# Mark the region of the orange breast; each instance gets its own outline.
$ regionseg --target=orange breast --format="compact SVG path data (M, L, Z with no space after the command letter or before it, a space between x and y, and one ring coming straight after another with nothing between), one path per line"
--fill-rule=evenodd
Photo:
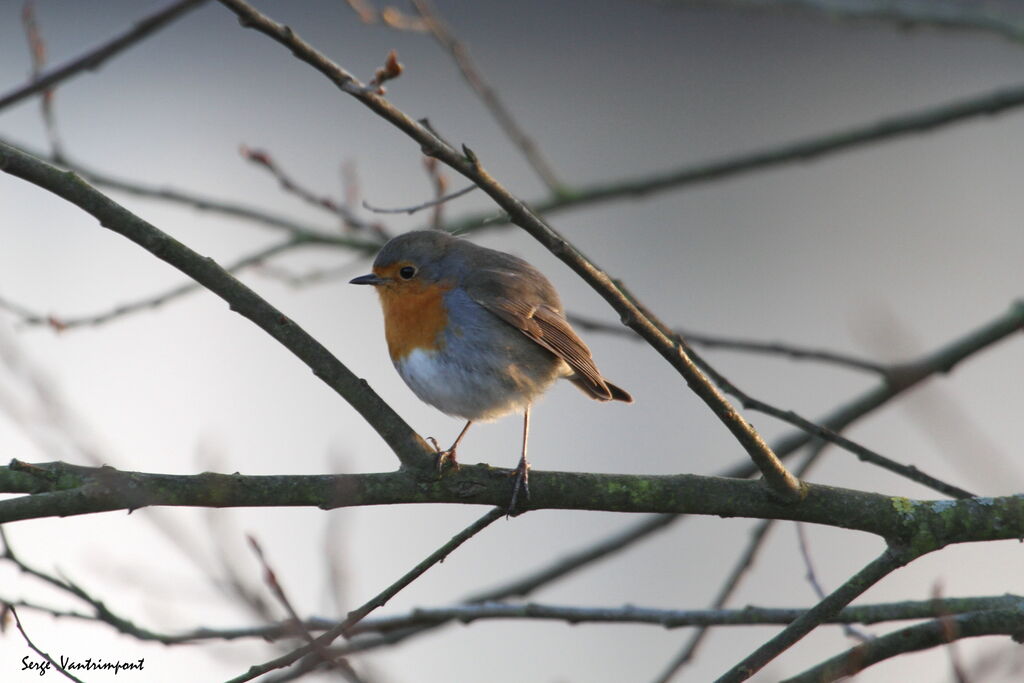
M425 286L421 283L404 283L401 287L382 287L378 289L384 316L386 340L392 360L403 358L415 349L438 350L443 344L443 334L448 318L442 297L450 287L435 285Z

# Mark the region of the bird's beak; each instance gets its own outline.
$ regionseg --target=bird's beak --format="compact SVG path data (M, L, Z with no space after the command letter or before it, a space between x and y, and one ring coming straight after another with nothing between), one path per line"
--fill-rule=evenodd
M376 286L384 283L385 279L375 274L371 273L369 274L363 275L350 280L350 284L367 285L372 285Z

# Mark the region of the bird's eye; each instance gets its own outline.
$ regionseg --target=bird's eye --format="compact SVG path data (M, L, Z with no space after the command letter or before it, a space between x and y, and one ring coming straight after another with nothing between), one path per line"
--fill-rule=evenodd
M403 280L408 280L414 277L417 272L415 267L411 266L403 266L399 271L399 275Z

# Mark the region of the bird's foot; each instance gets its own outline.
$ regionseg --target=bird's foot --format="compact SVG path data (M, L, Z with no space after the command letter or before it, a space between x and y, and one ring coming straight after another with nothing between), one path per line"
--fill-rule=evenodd
M457 471L460 466L456 458L456 452L455 445L448 449L444 450L440 449L438 442L432 437L426 437L435 450L436 468L438 475L442 474L446 469L453 468Z
M515 516L525 511L518 508L520 491L527 502L530 498L529 479L529 473L530 465L524 458L513 472L515 479L513 492L506 516Z

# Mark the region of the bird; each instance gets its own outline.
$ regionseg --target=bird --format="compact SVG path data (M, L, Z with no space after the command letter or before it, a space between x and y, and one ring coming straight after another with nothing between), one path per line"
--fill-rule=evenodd
M554 286L538 269L517 257L435 229L410 231L390 239L376 255L371 273L351 279L350 284L373 286L379 296L388 351L398 374L421 401L467 422L451 446L443 452L432 438L441 470L446 462L457 467L456 449L473 422L488 421L516 412L523 412L522 447L509 512L515 512L520 490L529 498L527 447L531 404L559 378L566 378L593 400L633 402L631 394L604 378L593 361L591 352L570 325Z

